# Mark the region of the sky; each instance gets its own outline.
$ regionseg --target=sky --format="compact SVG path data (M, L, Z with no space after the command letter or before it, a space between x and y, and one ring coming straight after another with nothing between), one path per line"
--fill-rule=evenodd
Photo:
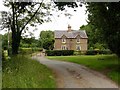
M56 12L55 11L51 13L53 13L53 14L51 18L52 20L52 22L44 23L40 25L38 25L37 30L36 30L33 32L35 37L38 38L39 38L39 35L42 30L53 30L51 31L58 30L67 30L68 24L69 24L71 25L73 30L79 30L80 26L85 25L87 24L86 19L87 21L87 14L84 13L86 13L86 9L85 6L81 6L83 7L79 7L75 9L77 11L75 12L73 8L66 8L67 12L73 15L71 16L70 20L68 16L67 18L63 13L62 15L61 12L62 11ZM8 9L4 7L4 4L3 6L2 0L0 0L0 11L4 11L2 10L8 11ZM33 30L35 28L30 27L29 29ZM4 31L0 31L0 33L2 33L3 35ZM58 16L60 13L61 15L60 16L59 18ZM26 35L28 35L27 33Z

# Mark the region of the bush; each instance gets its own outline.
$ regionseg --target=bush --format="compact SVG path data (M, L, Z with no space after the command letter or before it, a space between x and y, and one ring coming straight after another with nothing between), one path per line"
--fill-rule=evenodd
M45 53L49 56L64 56L73 55L74 51L75 50L47 50Z
M40 52L44 50L41 48L32 48L32 50L33 52L40 51Z
M86 55L91 55L104 54L111 54L113 53L109 50L88 50L86 53Z
M74 55L82 55L82 52L80 51L74 51Z
M19 53L22 54L31 54L32 52L32 48L20 48Z

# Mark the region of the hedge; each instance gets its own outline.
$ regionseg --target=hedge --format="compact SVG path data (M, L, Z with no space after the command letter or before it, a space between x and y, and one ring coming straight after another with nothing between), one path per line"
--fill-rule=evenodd
M84 54L88 55L92 55L103 54L111 54L113 53L109 50L89 50Z
M46 56L64 56L73 55L74 54L74 50L48 50L44 52L48 55Z
M31 54L37 51L42 51L44 49L40 48L20 48L19 51L20 54Z

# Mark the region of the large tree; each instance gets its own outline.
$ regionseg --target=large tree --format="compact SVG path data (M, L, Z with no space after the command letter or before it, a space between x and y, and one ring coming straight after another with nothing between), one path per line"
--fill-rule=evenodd
M10 8L11 12L10 12L6 14L7 13L3 13L7 15L2 15L4 16L3 18L7 16L7 20L4 20L2 21L6 23L3 23L3 27L4 26L10 29L11 29L12 33L12 54L18 54L19 45L20 45L21 36L24 30L25 33L27 29L28 31L28 29L27 25L30 24L31 26L35 26L35 23L41 23L39 24L43 23L43 17L48 15L47 9L48 11L49 9L49 5L46 6L46 4L42 2L44 1L42 0L43 1L39 3L37 2L11 2L8 0L4 2L4 5ZM41 11L44 9L45 12Z
M79 28L82 30L86 30L86 31L88 38L88 49L98 49L103 50L104 49L108 49L108 48L99 30L96 29L98 28L95 28L93 24L92 26L90 22L89 24L85 25L83 25Z
M39 40L41 43L41 47L48 50L52 50L54 47L54 32L49 30L47 31L41 31Z
M35 26L35 23L40 23L40 24L44 22L43 17L46 16L51 15L49 11L48 11L50 8L51 4L48 3L47 5L44 3L42 2L45 0L43 0L40 2L26 2L23 0L23 2L19 2L20 1L18 0L18 2L12 2L10 0L6 0L5 2L5 6L9 7L11 12L10 11L8 16L7 14L9 13L7 13L5 17L7 16L7 20L2 20L8 23L3 23L3 25L6 25L10 30L11 28L12 34L12 54L18 54L19 44L20 46L21 34L24 32L29 29L27 27L29 23L31 26ZM75 2L61 2L57 1L59 2L54 2L58 8L59 10L63 10L65 9L64 6L73 7L73 8L78 6L77 5ZM48 21L51 19L49 17L48 20L45 21ZM66 15L69 16L69 14ZM41 10L44 9L43 11ZM55 8L54 6L53 8ZM46 13L47 11L47 15Z
M116 2L100 3L95 3L91 2L93 3L88 3L86 7L87 7L88 15L88 19L90 24L94 25L94 26L96 29L97 31L98 29L101 34L100 35L102 36L102 40L104 40L107 44L110 50L115 53L120 57L120 45L119 47L120 43L120 26L119 28L120 24L120 2Z

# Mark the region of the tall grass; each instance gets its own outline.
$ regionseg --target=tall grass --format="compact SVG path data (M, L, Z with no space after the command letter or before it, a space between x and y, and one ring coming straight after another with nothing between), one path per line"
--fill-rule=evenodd
M54 78L52 73L50 69L49 69L45 66L36 61L21 55L17 55L19 56L14 56L9 60L4 60L2 66L3 64L3 80L2 87L5 88L54 88L56 87Z

